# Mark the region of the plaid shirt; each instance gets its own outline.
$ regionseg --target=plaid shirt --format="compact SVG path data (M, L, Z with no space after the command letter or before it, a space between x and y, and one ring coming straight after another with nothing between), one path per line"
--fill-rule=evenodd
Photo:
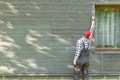
M90 29L91 34L89 38L90 39L87 39L83 37L78 40L77 39L76 48L75 59L78 59L79 56L81 51L82 50L84 46L83 45L83 41L85 45L86 50L88 48L89 50L90 47L92 35L94 28L93 24Z

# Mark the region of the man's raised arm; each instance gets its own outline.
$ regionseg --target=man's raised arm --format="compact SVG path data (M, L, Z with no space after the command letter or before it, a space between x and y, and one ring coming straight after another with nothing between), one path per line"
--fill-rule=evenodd
M91 40L92 36L94 30L95 24L95 18L93 16L92 18L90 30L91 34L89 38L90 38Z

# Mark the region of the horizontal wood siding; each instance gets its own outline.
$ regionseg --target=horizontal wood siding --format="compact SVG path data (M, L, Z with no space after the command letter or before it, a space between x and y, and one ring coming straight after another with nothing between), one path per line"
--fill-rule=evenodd
M77 39L79 39L82 35L84 31L90 27L90 24L92 12L92 4L98 3L101 2L105 3L106 0L74 0L0 0L0 75L7 75L28 74L60 74L72 74L73 72L73 66L72 62L75 52L75 47ZM107 72L111 73L115 73L115 72L119 73L120 71L119 69L120 65L115 62L119 62L119 51L117 51L118 54L113 56L110 54L113 54L111 50L108 55L104 54L105 52L98 51L98 53L96 50L95 54L91 54L90 57L90 64L89 73L94 74L103 74ZM108 1L109 2L113 2L116 0L110 0L112 1ZM112 66L112 63L116 65ZM108 68L106 67L111 66ZM4 77L1 78L5 79ZM111 60L114 59L113 61Z
M75 47L76 41L82 35L84 30L88 29L90 27L91 9L90 0L86 1L84 0L0 0L0 74L56 74L65 73L63 74L69 73L73 73L73 67L72 62L75 51Z

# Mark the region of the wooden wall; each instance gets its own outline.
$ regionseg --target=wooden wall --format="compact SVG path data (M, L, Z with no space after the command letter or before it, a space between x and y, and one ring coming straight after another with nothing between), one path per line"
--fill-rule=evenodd
M75 48L76 40L80 38L84 30L88 29L90 27L91 13L91 9L90 0L86 1L82 0L0 0L0 73L3 74L45 74L51 74L64 73L64 74L68 73L72 73L73 67L72 62L75 51Z
M95 2L95 0L64 0L0 0L0 73L1 75L14 74L69 74L73 73L73 66L72 62L75 52L75 47L77 39L79 39L82 35L84 31L90 27L90 24L92 12L92 6ZM90 64L92 64L90 68L90 73L101 73L102 65L103 61L102 54L94 54L96 55L91 55ZM104 2L100 0L99 0L99 2Z

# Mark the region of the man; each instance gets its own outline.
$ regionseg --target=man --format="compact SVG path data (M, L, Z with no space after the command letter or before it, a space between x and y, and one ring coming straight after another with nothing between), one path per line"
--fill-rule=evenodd
M91 39L94 28L95 22L94 17L92 17L92 21L90 30L85 31L82 38L79 39L76 44L76 51L75 56L73 61L74 67L74 73L73 80L79 80L80 72L82 72L83 80L88 80L88 74L89 60L89 52L90 54L89 49L91 43Z

